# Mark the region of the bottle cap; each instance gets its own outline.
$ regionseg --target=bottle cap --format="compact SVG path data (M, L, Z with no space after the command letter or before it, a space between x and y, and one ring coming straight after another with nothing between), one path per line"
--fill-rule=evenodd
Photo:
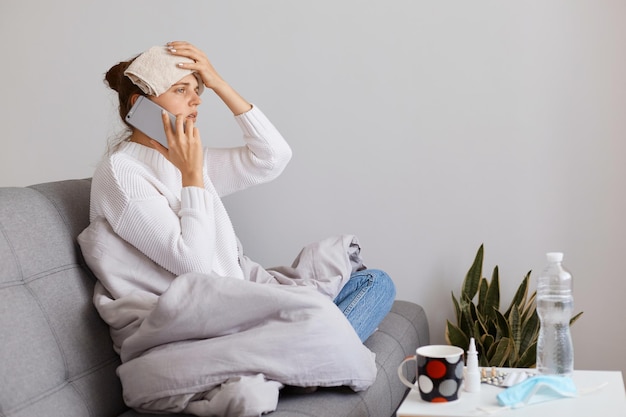
M478 353L477 352L475 344L475 340L472 336L472 338L470 338L470 344L468 352L470 354Z
M562 252L548 252L546 255L548 262L562 262L564 256Z

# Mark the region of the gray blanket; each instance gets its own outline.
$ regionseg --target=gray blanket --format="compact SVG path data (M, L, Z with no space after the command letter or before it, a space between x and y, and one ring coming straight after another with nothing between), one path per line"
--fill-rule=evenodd
M352 235L333 238L305 247L292 266L268 271L242 256L242 266L250 280L189 273L175 278L117 236L103 220L93 222L78 238L87 263L99 280L94 293L94 302L102 318L109 324L115 347L123 360L118 372L122 382L126 404L140 411L159 412L185 412L201 416L256 416L275 409L279 391L284 385L307 386L348 386L358 391L365 389L374 382L376 375L374 355L363 345L347 320L331 301L353 270L361 266L356 239Z

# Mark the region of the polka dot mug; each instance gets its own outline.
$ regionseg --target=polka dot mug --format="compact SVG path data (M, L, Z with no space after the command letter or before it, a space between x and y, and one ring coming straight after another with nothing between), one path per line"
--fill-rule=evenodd
M416 350L416 355L410 356L403 360L398 369L398 375L403 384L412 389L418 389L421 397L424 401L431 402L448 402L457 400L460 387L462 383L464 370L463 351L461 348L455 346L441 345L430 345L421 347ZM406 379L403 372L403 365L409 361L416 361L417 386Z

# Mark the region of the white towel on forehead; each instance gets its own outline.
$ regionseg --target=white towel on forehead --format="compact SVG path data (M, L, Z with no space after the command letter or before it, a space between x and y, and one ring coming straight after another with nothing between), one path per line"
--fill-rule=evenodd
M199 75L191 70L178 67L177 63L193 63L194 61L188 58L171 54L165 46L154 46L149 49L137 57L129 66L124 73L136 85L147 95L158 96L165 92L174 84L189 74L194 74L198 80L199 94L201 94L204 88L202 81Z

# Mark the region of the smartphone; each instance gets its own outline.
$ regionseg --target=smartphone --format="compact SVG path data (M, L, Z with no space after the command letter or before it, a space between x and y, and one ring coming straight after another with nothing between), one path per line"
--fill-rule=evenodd
M168 144L162 120L162 114L163 108L145 96L139 96L135 103L126 116L126 121L132 126L136 128L151 138L157 141L167 148ZM173 129L175 132L176 118L177 117L167 111Z

